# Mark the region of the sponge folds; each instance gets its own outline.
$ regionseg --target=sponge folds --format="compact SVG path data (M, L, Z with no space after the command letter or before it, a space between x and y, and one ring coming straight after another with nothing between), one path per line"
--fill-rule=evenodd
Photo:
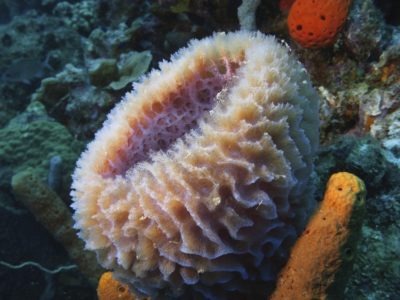
M263 298L268 294L293 242L303 227L314 206L309 179L318 142L318 97L304 68L275 38L261 34L242 31L228 34L220 33L201 40L194 40L185 48L173 55L170 62L162 62L159 70L153 71L133 88L115 108L79 160L73 178L72 191L75 225L88 248L97 252L100 263L106 268L113 269L116 276L138 294L161 298L176 297L201 297L221 299L251 295L252 299Z

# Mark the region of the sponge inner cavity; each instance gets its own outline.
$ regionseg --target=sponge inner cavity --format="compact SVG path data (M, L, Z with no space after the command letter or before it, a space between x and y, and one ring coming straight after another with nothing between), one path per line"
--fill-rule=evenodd
M152 152L165 151L178 139L193 129L198 128L198 122L206 112L208 112L215 106L216 102L217 94L227 87L235 75L240 65L237 61L230 61L226 56L222 58L211 60L197 67L194 71L189 73L189 78L186 78L185 84L181 84L171 83L170 89L161 100L157 99L151 100L146 104L142 106L140 111L134 113L138 116L130 123L130 133L126 141L122 147L118 149L112 160L108 159L108 165L107 172L103 176L110 176L123 175L136 164L142 161L149 161Z

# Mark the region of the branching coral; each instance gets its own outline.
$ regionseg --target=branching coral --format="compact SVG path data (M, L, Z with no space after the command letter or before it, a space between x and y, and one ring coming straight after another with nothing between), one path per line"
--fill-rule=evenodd
M258 33L238 32L217 35L198 41L192 41L190 45L173 56L172 61L162 63L159 71L154 71L134 88L110 114L107 121L79 160L73 178L73 202L75 225L88 248L96 251L101 264L110 269L136 293L158 297L194 297L199 294L211 298L223 299L248 295L256 299L267 295L292 243L303 226L314 204L310 192L309 176L312 170L312 161L318 142L318 97L304 68L273 38Z

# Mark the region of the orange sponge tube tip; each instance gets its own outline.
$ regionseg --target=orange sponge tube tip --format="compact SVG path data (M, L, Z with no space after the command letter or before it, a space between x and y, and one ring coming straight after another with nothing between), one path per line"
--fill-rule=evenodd
M315 213L301 236L293 247L289 260L279 275L277 286L270 300L287 299L297 300L306 299L343 299L344 286L350 273L356 247L356 243L360 234L361 225L365 208L365 185L358 177L346 172L340 172L331 176L328 183L324 198L319 209Z
M346 20L351 2L351 0L298 0L291 6L287 21L289 33L294 40L304 48L319 48L332 45L335 41L337 36Z
M97 293L99 300L134 300L136 299L127 286L114 279L111 272L105 272L101 277L98 284Z

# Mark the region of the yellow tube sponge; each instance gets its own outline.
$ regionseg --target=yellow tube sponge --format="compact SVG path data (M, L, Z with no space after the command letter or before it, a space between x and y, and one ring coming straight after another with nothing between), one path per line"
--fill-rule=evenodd
M288 262L280 274L275 291L270 300L290 299L294 300L311 299L343 299L344 285L351 268L357 241L359 237L365 206L365 185L358 177L346 172L340 172L331 176L328 183L324 198L319 209L313 216L302 235L297 241L293 248Z
M46 185L42 183L41 179L34 169L28 168L19 172L12 177L12 184L13 192L19 202L24 204L27 209L32 213L38 222L48 230L57 241L63 245L72 260L76 263L80 270L89 280L91 284L96 285L99 277L103 271L96 261L95 255L91 252L84 249L84 243L76 236L76 232L73 228L73 222L71 213L68 207L57 194Z
M193 40L188 47L177 52L169 62L160 63L160 71L153 71L138 84L109 115L107 121L79 160L73 178L72 191L75 225L88 248L97 252L99 261L105 268L113 269L116 276L138 294L164 298L173 297L193 298L197 295L220 299L249 295L254 298L266 296L287 256L289 247L303 227L314 205L310 192L309 178L318 141L318 97L303 66L289 53L288 49L273 38L259 33L237 32L225 34L221 33L202 40Z

